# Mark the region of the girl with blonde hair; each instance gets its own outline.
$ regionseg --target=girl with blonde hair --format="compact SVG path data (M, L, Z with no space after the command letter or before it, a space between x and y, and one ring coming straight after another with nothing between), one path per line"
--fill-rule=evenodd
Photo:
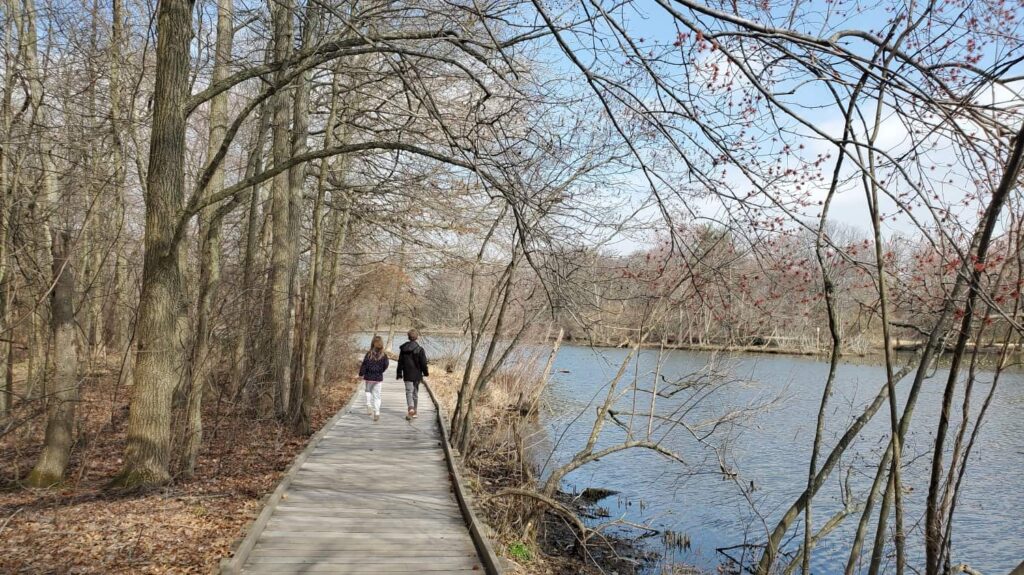
M389 365L389 360L384 350L384 344L381 336L373 336L369 350L365 355L359 370L359 376L363 379L366 396L366 406L368 414L372 415L375 422L379 420L381 401L381 388L383 376Z

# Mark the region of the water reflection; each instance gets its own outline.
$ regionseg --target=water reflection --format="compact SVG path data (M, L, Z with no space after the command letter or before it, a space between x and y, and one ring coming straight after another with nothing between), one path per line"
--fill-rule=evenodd
M666 545L662 548L673 559L712 569L724 559L717 551L747 541L761 541L788 506L803 491L820 394L828 369L827 363L812 358L746 355L727 359L722 366L730 381L728 388L708 397L705 405L687 417L695 420L779 398L775 407L749 416L716 434L712 444L726 448L728 469L739 474L735 480L723 478L714 455L683 431L667 435L664 443L687 457L687 467L645 451L632 451L613 455L567 477L567 484L578 489L595 485L612 489L644 505L623 506L608 501L609 510L633 522L645 522L686 538L690 546ZM1024 460L1024 427L1018 414L1024 395L1021 373L1004 374L972 458L955 521L953 558L987 573L1006 573L1024 559L1024 480L1019 476ZM623 350L601 350L565 346L556 361L557 372L546 394L549 408L542 417L550 455L539 458L549 466L564 461L586 441L595 412L591 404L628 353ZM921 564L921 527L918 521L924 510L930 449L946 373L940 370L926 383L919 401L903 457L909 464L905 474L910 561ZM843 460L843 467L817 495L814 512L818 528L843 506L844 481L860 499L870 484L880 454L888 437L888 418L883 410L870 422ZM823 453L828 450L884 383L884 370L875 364L848 362L841 366L831 404ZM854 515L815 548L813 567L815 573L842 573L856 521ZM661 371L670 380L707 369L711 354L672 351L665 356ZM658 352L644 351L632 368L636 377L652 379ZM622 431L609 427L605 442L622 441ZM658 398L659 412L672 411L673 398ZM985 394L990 381L983 375L975 393ZM616 407L627 410L634 398L621 397ZM753 488L746 499L740 487Z

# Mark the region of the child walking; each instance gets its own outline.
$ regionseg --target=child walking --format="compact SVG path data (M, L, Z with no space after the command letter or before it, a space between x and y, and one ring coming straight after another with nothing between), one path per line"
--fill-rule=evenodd
M368 414L372 415L375 422L379 420L381 401L381 387L384 373L388 368L389 360L384 351L383 339L379 336L374 336L371 342L370 349L364 357L359 370L359 375L364 381L366 397L366 406Z
M407 333L409 341L400 346L400 350L396 372L398 380L404 380L408 409L406 419L410 420L416 417L418 406L418 387L425 377L429 376L427 359L424 349L417 343L418 333L414 328Z

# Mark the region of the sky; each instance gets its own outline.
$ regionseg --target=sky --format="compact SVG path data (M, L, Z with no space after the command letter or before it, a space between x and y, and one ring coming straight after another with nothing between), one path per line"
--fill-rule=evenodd
M835 16L847 3L814 0L800 3L794 19L794 27L816 34L826 34L823 15L831 10L829 34L840 28L872 29L892 17L888 3L857 4L859 12ZM938 136L932 140L933 148L921 161L934 167L925 176L938 184L935 189L941 203L955 204L978 190L972 180L977 170L960 160L950 140ZM620 12L619 17L634 40L643 39L643 47L657 50L670 44L678 37L676 24L654 0L643 0L631 4L630 12ZM840 138L843 126L841 114L822 82L791 84L792 93L780 96L793 108L832 137ZM830 211L830 220L867 232L871 224L865 193L858 181L854 180L837 194ZM789 144L805 144L804 151L792 155L810 159L826 152L832 156L820 167L825 179L812 187L811 198L819 200L825 196L828 177L834 169L837 151L831 143L810 134L807 128L788 121ZM883 109L881 127L876 145L895 156L912 150L905 115L890 102ZM897 213L894 202L882 201L882 213L891 215L883 223L884 233L912 235L918 232L910 217ZM981 92L974 96L974 102L1004 106L1022 104L1021 98L1009 89L999 88ZM982 47L980 66L1017 48L1007 44ZM643 173L636 173L624 178L625 185L634 187L639 201L650 191ZM711 218L723 216L715 202L690 200L690 207ZM963 42L956 18L947 18L954 26L932 35L940 40L947 37L952 41ZM588 66L597 56L599 49L584 44L584 39L578 39L576 46ZM771 9L779 24L784 24L794 4L777 2ZM728 173L726 180L735 191L751 188L737 173ZM968 223L976 218L976 203L960 210L958 217ZM669 65L662 69L666 75L679 74L678 79L686 72L680 64L675 71ZM849 178L858 174L848 161L843 174ZM693 64L709 63L714 56L709 52L702 56L706 61L689 60ZM621 241L621 249L628 251L635 241L631 238ZM863 113L870 114L874 105L866 101ZM923 208L915 216L930 221ZM813 220L817 210L809 208L806 216ZM641 215L656 216L654 208L650 208ZM951 10L952 3L940 3L941 8ZM718 62L723 68L731 66L719 57ZM580 73L566 64L568 72ZM673 8L683 9L678 3L672 3ZM1014 89L1023 84L1017 82L1010 87ZM609 60L608 52L599 57ZM919 118L910 117L911 121L920 122Z

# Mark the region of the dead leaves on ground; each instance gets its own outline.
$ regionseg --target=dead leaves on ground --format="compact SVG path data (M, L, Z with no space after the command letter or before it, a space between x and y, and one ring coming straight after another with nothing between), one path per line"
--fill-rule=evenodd
M305 445L308 438L293 436L285 427L269 421L255 424L247 417L221 413L219 419L209 405L207 436L194 478L143 495L122 495L107 492L102 488L118 468L124 444L128 393L116 393L110 377L100 377L86 381L80 413L80 441L74 451L65 487L48 490L26 490L18 488L15 481L29 471L40 451L44 421L0 439L0 482L7 486L0 494L0 573L135 574L187 574L212 572L258 512L264 496L272 491L288 466ZM337 384L325 389L313 418L318 428L349 400L352 384Z

